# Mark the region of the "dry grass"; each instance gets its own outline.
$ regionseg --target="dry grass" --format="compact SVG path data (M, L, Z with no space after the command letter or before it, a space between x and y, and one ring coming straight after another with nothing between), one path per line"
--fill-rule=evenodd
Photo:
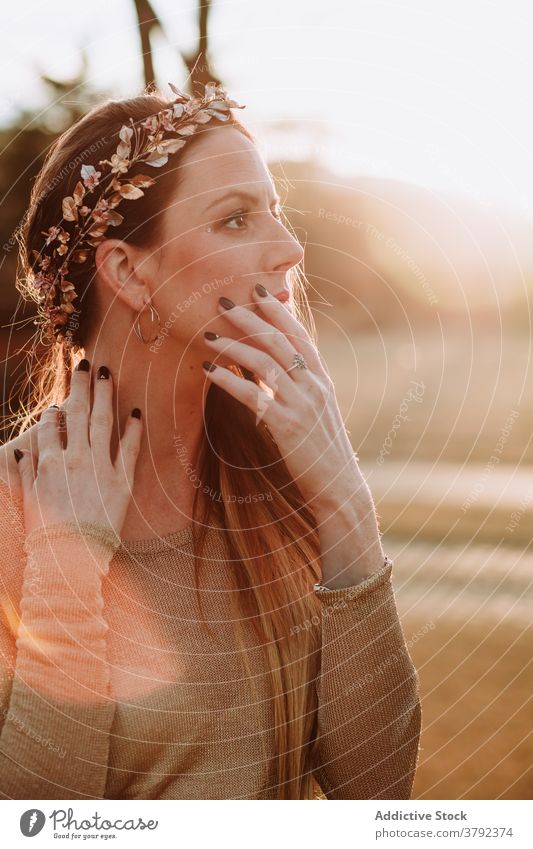
M533 553L516 549L459 543L445 546L383 535L384 548L393 559L393 580L398 610L407 644L420 678L423 718L418 769L412 798L427 799L530 799L533 788L532 689L532 665Z
M409 650L420 675L422 693L423 727L419 764L412 798L422 799L531 799L533 787L533 751L531 731L532 674L531 666L532 627L487 621L464 624L458 617L442 621ZM406 636L419 628L425 621L414 617L401 617Z

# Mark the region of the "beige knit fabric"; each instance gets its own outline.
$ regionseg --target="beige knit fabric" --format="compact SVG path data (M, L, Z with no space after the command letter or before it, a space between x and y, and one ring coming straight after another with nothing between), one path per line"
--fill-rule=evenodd
M63 523L25 535L21 502L0 479L0 799L276 799L274 769L274 719L264 660L250 629L249 656L259 697L253 689L234 636L230 610L231 573L222 529L210 528L201 569L203 610L213 627L212 639L201 632L194 577L190 527L155 539L124 542L103 527L86 523ZM314 773L327 799L410 799L418 755L421 716L418 677L407 650L395 603L390 563L352 588L319 593L322 608L327 607L320 623L322 644L320 677L308 684L318 692L319 757Z

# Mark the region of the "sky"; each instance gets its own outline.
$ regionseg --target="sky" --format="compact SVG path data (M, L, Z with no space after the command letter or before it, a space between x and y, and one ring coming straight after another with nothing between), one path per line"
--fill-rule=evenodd
M312 155L343 177L370 176L402 180L429 188L468 195L489 206L500 205L526 213L533 223L533 114L531 106L533 5L527 0L365 0L214 0L210 29L212 62L230 95L247 108L238 114L257 136L268 159ZM58 78L68 78L80 68L82 47L87 53L90 81L118 97L136 94L143 85L136 20L131 0L93 0L89 3L27 1L10 5L9 18L3 21L8 33L0 61L0 122L5 123L19 106L38 109L46 105L46 95L38 80L40 70ZM167 38L154 40L158 82L182 85L187 74L175 48L190 49L196 33L196 2L169 0L151 0L165 26ZM283 121L291 121L291 129L278 127Z

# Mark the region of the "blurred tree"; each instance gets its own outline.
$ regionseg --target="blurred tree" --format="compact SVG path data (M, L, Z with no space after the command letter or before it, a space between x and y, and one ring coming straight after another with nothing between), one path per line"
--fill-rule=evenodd
M211 6L210 0L199 0L198 7L198 41L197 48L189 53L181 52L181 58L189 72L188 85L191 93L203 93L205 83L212 81L221 83L210 67L208 47L208 23ZM159 17L148 0L133 0L138 21L144 72L145 86L152 86L156 84L153 56L150 38L152 33L158 31L165 35L165 29Z
M155 84L155 75L152 50L150 40L151 33L158 30L164 33L164 29L159 18L148 0L134 0L134 4L138 21L145 85L152 86Z
M198 7L198 26L199 32L197 49L189 54L184 54L183 57L190 74L191 80L191 89L193 92L197 90L203 91L205 83L212 81L220 84L220 81L213 71L210 65L208 45L208 22L211 5L210 0L199 0Z

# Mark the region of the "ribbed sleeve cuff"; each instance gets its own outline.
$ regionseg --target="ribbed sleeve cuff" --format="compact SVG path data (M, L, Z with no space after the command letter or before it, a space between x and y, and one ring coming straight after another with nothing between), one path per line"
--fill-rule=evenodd
M349 603L360 602L367 599L370 596L378 589L384 586L388 583L392 584L392 562L387 561L379 570L365 578L355 585L347 587L335 589L314 589L315 595L320 599L322 606L327 607L331 605L342 605L342 607Z
M24 542L26 553L37 543L43 541L53 542L74 537L90 537L103 545L112 548L114 552L121 544L120 537L111 527L84 521L77 522L73 521L66 521L34 529L26 537Z

